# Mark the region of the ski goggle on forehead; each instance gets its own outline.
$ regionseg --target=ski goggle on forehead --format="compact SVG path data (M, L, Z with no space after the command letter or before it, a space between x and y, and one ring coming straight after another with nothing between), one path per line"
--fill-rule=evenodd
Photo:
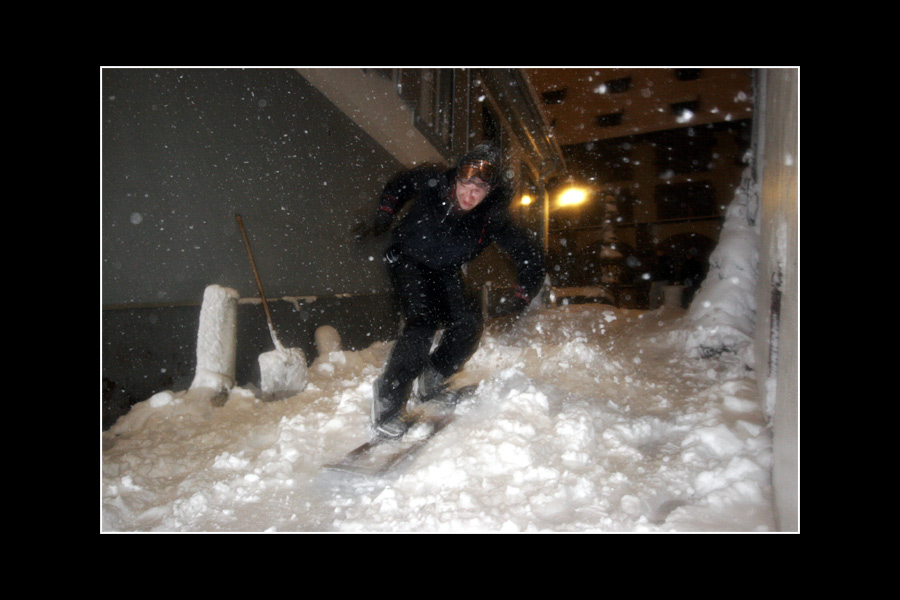
M467 181L475 176L487 184L491 182L494 171L494 166L490 162L483 160L474 160L461 165L458 169L458 179L461 181Z

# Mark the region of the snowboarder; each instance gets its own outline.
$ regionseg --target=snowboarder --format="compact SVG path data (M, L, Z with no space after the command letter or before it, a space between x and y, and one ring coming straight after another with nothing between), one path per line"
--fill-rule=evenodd
M492 144L482 143L460 159L456 167L448 170L426 167L405 172L386 183L373 222L357 230L357 239L385 233L402 207L411 201L415 201L393 232L391 244L382 256L404 313L405 324L382 374L375 384L371 423L377 432L388 437L402 437L408 426L405 409L414 381L418 380L418 398L426 402L445 388L447 380L461 369L477 348L483 328L480 306L466 294L461 268L496 241L516 265L518 284L515 293L502 301L496 314L518 315L526 308L543 283L545 270L541 251L528 234L511 222L508 209L512 196L512 185L502 168L500 151ZM443 325L444 332L436 349L429 354L434 336Z

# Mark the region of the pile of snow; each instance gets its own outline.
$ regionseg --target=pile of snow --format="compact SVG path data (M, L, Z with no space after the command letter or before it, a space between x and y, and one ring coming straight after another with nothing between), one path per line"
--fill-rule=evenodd
M689 337L687 345L704 355L732 352L740 354L748 365L753 366L752 346L756 315L756 292L758 273L759 223L757 219L759 207L759 191L749 166L745 171L734 198L728 207L719 240L710 258L709 272L691 305L691 318L694 326L687 330Z
M480 382L478 393L457 408L458 419L432 439L412 463L390 480L368 481L324 473L320 467L368 439L372 386L392 347L382 342L360 351L343 351L333 332L310 367L304 391L281 401L264 402L253 385L232 388L222 407L180 391L163 391L138 404L102 436L101 530L108 532L322 531L327 532L629 532L770 531L775 529L770 483L771 433L761 408L754 376L738 355L726 351L703 359L686 342L697 328L687 312L666 308L655 311L626 310L597 304L535 310L505 331L489 331L459 378L459 384Z

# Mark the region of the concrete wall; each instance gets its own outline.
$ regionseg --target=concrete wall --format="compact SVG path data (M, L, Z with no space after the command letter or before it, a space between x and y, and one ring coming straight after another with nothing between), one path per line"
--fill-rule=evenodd
M369 220L385 180L404 166L293 69L103 69L101 90L102 144L101 263L103 426L108 427L132 405L164 389L187 389L193 374L200 307L205 287L213 283L236 289L243 299L259 296L253 272L234 214L241 213L280 338L287 347L303 347L311 361L316 355L312 336L319 325L336 326L350 349L392 336L397 324L380 255L388 239L356 243L349 231L358 218ZM260 304L239 305L237 373L238 384L259 383L257 355L273 348ZM283 296L313 297L294 303L277 300Z
M198 303L206 286L213 283L236 289L243 296L257 296L256 286L234 214L242 214L268 296L386 292L386 277L367 260L380 252L375 245L348 244L354 219L370 215L385 180L402 166L293 69L105 69L102 73L102 305Z
M773 481L779 527L785 531L799 531L799 69L766 69L760 71L758 97L760 105L757 114L762 115L757 135L760 157L758 168L761 185L760 261L757 299L756 350L756 367L761 394L773 422L774 436Z

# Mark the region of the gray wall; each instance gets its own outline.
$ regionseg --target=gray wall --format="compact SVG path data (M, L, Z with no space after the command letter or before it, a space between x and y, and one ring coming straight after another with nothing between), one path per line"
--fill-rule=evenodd
M799 76L799 69L761 69L758 113L763 116L758 133L758 142L761 153L761 234L757 300L756 369L761 394L772 417L774 438L773 481L779 528L783 531L799 531Z
M378 253L377 244L351 244L348 232L356 217L370 214L383 183L402 166L292 69L106 69L102 71L102 302L105 306L136 303L175 304L200 301L205 287L213 283L235 288L244 297L259 295L234 215L242 214L267 295L308 295L387 291L385 276L367 258Z
M315 356L313 337L316 327L327 324L339 329L348 348L362 347L396 333L396 318L380 257L386 238L358 244L348 232L357 218L369 218L384 182L402 166L292 69L103 69L102 74L101 334L102 424L106 429L134 403L164 389L187 389L193 376L200 305L206 285L217 284L235 288L243 298L259 297L252 270L234 215L242 214L267 296L316 296L315 302L272 302L274 324L284 345L303 347L311 361ZM237 383L258 383L257 355L272 348L261 305L241 304L238 312Z

